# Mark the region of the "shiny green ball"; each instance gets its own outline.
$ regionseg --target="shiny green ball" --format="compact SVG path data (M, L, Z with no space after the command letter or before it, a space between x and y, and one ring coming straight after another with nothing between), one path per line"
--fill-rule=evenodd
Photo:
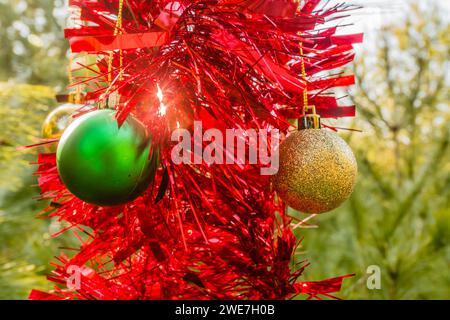
M60 139L56 153L59 176L69 191L83 201L100 206L112 206L126 203L136 198L147 188L154 178L157 167L158 157L156 148L153 148L153 154L149 155L151 147L151 139L142 123L129 116L119 129L114 110L95 110L75 119L66 129Z

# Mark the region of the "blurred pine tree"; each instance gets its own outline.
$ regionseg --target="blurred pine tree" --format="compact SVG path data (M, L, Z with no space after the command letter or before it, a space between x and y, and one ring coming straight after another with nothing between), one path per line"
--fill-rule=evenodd
M60 229L57 222L48 220L36 219L37 215L46 204L33 199L39 194L35 179L32 175L34 168L29 164L36 159L37 149L20 150L16 148L38 142L41 134L41 126L45 117L56 104L54 97L55 92L63 91L67 84L68 44L63 35L63 29L67 15L67 0L48 1L44 0L2 0L0 4L0 41L2 45L0 52L0 240L0 299L26 299L31 288L49 289L51 285L45 278L51 269L49 263L60 246L69 246L69 235L60 236L55 239L50 239L50 235Z
M354 279L346 280L341 297L359 299L450 299L450 165L449 150L450 128L449 96L447 92L450 24L438 13L439 7L428 6L426 11L423 4L410 6L406 20L383 28L376 43L377 49L376 60L371 54L364 55L356 65L358 84L353 98L360 114L352 126L364 129L364 133L352 133L347 135L347 139L355 151L359 167L359 180L353 196L343 207L314 219L320 226L319 230L301 229L298 234L306 236L301 251L307 251L298 258L308 257L312 265L305 274L311 279L355 272ZM366 283L370 275L366 271L370 265L379 266L381 271L381 289L368 289Z
M66 68L66 61L68 44L63 35L63 29L67 16L67 0L56 0L52 1L42 0L2 0L0 4L0 41L1 45L0 56L0 81L14 80L18 82L34 84L57 86L62 90L67 83Z
M43 209L46 203L35 199L39 192L30 162L36 159L37 149L18 150L19 147L35 143L40 136L41 125L46 115L55 103L54 92L51 88L42 86L24 85L0 82L0 149L0 299L26 299L31 288L51 289L49 284L45 277L51 270L49 263L60 246L69 246L67 235L50 240L50 235L58 230L58 222L48 220L36 219L37 214Z

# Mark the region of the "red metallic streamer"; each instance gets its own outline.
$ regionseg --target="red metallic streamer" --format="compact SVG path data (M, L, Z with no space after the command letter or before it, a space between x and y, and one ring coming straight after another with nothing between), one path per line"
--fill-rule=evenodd
M55 269L48 278L56 284L50 293L33 290L29 299L285 299L301 294L309 298L332 297L330 293L339 292L344 276L317 282L299 281L307 263L292 264L298 242L290 226L292 218L285 214L285 206L270 188L270 177L260 175L261 163L240 165L174 164L170 156L174 142L170 141L170 133L178 126L193 131L193 120L202 120L204 129L216 128L224 132L227 128L254 129L278 129L285 135L290 127L288 120L298 118L302 112L302 94L305 86L310 90L309 101L323 118L354 116L355 106L339 106L332 88L354 85L354 77L329 71L342 67L354 60L353 44L362 41L362 35L336 35L338 28L323 24L343 17L356 7L343 4L328 8L319 7L324 1L307 0L302 7L294 0L207 0L201 1L127 0L124 9L122 34L114 36L118 6L118 0L71 0L69 4L80 8L83 26L65 31L73 52L95 53L97 57L96 76L79 80L86 85L87 98L99 102L116 92L121 98L117 106L119 124L131 113L145 124L159 146L161 165L153 185L134 201L117 207L96 207L72 196L58 177L54 154L39 154L37 173L42 199L51 199L51 204L42 214L65 222L82 243L75 254L62 253L53 264ZM67 288L71 265L81 268L80 288ZM160 103L156 95L157 83L162 89L167 110L164 115L158 114ZM113 56L112 83L105 85L108 78L108 60L110 50L115 50ZM300 60L305 62L307 80L301 78ZM300 56L298 44L303 43L305 56ZM119 64L119 48L123 56L122 71Z

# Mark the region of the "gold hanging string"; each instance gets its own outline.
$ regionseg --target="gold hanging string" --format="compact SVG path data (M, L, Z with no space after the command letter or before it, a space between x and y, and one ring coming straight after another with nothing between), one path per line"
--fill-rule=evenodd
M303 105L304 103L303 111L303 115L305 115L309 108L308 103L308 96L307 81L307 77L305 64L304 57L303 44L301 41L299 45L301 60L301 69L302 79L303 79L305 83L305 87L303 91Z
M303 111L302 109L303 118L308 118L312 120L312 127L315 128L320 128L320 119L318 115L316 113L316 109L314 105L309 106L308 98L307 77L305 63L303 44L304 43L300 42L299 45L301 60L301 69L302 79L304 80L305 86L303 92ZM311 113L307 114L310 110L311 108Z
M119 0L119 5L117 19L115 26L114 32L114 36L116 36L122 34L122 20L123 12L124 0ZM109 55L108 70L108 82L111 83L112 81L112 77L113 55L113 51L111 51ZM119 49L119 79L121 80L123 79L122 75L123 57L122 53L122 49Z
M73 81L73 74L72 70L73 58L73 54L71 51L69 57L69 62L67 70L68 76L69 87L72 85ZM69 92L68 97L68 102L70 103L74 103L74 96L72 92Z
M68 77L69 87L72 84L73 80L72 66L73 62L73 54L71 51L69 58L69 63L67 71L68 73Z
M82 93L81 86L77 84L75 91L76 92L69 92L68 97L68 101L69 103L80 104L82 100ZM69 60L68 72L68 76L69 86L73 85L74 80L72 79L74 78L73 73L72 66L74 61L74 57L73 53L70 53Z

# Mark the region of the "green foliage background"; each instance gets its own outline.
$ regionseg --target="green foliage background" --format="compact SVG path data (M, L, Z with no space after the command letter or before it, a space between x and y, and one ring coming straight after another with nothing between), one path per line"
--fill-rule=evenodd
M355 151L360 171L355 193L342 207L309 220L306 228L296 228L297 235L305 237L297 253L297 260L309 259L311 265L304 274L307 280L316 280L351 273L357 274L345 281L340 297L348 299L450 299L450 181L449 124L450 116L448 83L450 29L448 21L439 14L440 8L437 1L430 5L404 5L400 10L407 11L406 18L376 31L371 42L376 48L366 48L354 65L359 83L352 92L352 97L358 108L358 117L350 122L338 121L335 125L362 129L363 133L340 131ZM26 299L31 288L50 289L52 285L45 277L50 271L49 261L71 242L70 235L50 238L60 227L58 222L35 218L45 204L34 199L38 194L32 166L37 150L24 150L17 147L38 142L40 127L47 113L55 106L54 95L66 86L67 44L62 35L65 1L27 0L0 0L0 177L0 299ZM377 265L381 271L381 290L368 290L366 283L368 278L367 267ZM291 211L297 219L305 219L305 215Z

